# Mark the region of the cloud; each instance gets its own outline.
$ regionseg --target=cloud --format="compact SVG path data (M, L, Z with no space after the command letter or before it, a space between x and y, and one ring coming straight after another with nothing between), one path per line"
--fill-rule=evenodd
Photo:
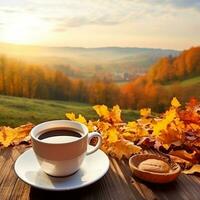
M170 5L175 8L182 9L188 9L192 8L197 10L200 11L200 1L198 0L135 0L135 2L139 3L139 2L156 5Z
M172 18L175 14L183 12L182 9L193 9L200 12L200 0L108 0L74 0L42 0L8 0L6 4L5 1L3 8L0 1L0 11L8 15L15 13L27 13L30 15L34 15L47 22L52 24L54 31L63 31L69 28L92 25L113 26L125 22L129 22L134 23L135 21L139 22L143 20L147 20L160 18L168 16ZM24 6L18 4L16 2L23 2Z

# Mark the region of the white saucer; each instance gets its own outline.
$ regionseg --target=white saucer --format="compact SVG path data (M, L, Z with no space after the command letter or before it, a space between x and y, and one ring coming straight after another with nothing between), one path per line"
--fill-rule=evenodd
M17 175L20 179L34 187L47 190L53 190L57 191L77 189L83 187L87 186L95 182L105 175L109 168L109 160L106 154L102 150L97 150L96 152L85 157L85 159L83 162L79 171L72 175L71 176L58 178L49 176L41 170L40 166L37 160L34 152L32 148L31 148L18 157L15 163L14 168Z

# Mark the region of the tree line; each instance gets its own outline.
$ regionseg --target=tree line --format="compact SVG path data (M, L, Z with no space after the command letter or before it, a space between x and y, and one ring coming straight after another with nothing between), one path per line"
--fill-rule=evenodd
M0 59L0 93L7 95L32 98L49 99L84 102L94 104L102 102L102 103L106 103L109 105L117 103L117 99L119 87L113 83L107 80L103 81L95 79L96 80L89 80L73 79L68 77L65 73L58 70L51 69L47 67L38 65L31 64L27 64L21 61L1 56Z
M183 51L179 56L175 57L169 56L170 57L165 57L161 59L154 65L152 67L147 74L148 78L156 82L165 83L170 81L181 80L191 77L195 76L200 75L200 47L194 47L190 49Z

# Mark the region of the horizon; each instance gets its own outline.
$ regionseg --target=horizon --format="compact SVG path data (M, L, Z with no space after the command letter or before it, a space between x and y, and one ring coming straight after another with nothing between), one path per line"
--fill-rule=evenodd
M56 2L53 0L46 0L42 1L36 0L9 0L0 3L0 41L10 43L54 47L62 47L60 46L93 48L100 47L124 47L153 48L183 50L200 43L200 38L198 33L200 32L200 2L197 0L190 1L186 0L167 0L163 1L159 0L148 0L150 1L140 0L128 1L123 0L97 1L85 0L84 3L80 0L75 1L69 0L63 0Z
M191 48L200 46L200 45L196 45L190 46L184 49L175 49L165 48L153 47L137 46L99 46L93 47L77 46L52 46L48 45L32 44L26 44L12 43L0 41L0 45L3 44L1 45L6 45L21 46L25 46L23 47L29 46L33 47L48 48L77 48L90 49L107 48L130 48L147 49L167 50L178 51L183 51Z

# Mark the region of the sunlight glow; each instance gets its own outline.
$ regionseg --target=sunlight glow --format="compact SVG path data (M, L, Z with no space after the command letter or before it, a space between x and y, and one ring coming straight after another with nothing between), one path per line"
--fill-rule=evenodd
M37 40L37 39L39 36L38 31L38 27L41 27L42 25L42 21L37 18L29 16L23 15L25 16L20 16L12 20L12 22L7 25L4 30L3 36L3 40L6 42L12 43L23 44L30 44Z

